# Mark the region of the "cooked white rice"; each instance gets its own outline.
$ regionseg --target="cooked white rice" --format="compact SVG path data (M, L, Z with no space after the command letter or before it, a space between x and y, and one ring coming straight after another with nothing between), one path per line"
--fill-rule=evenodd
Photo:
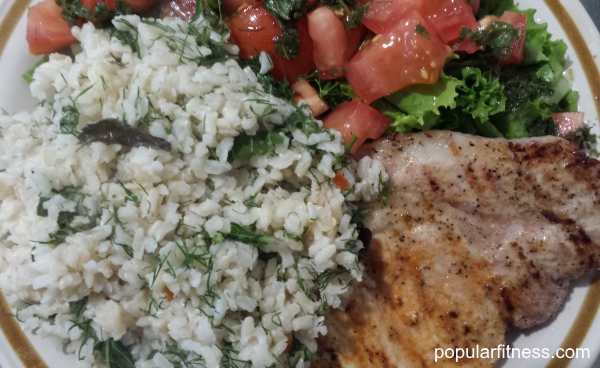
M338 308L351 280L361 278L362 270L358 257L361 244L346 201L371 200L378 196L379 184L388 177L379 162L365 158L342 169L337 159L345 151L339 132L322 130L307 136L300 129L286 135L271 153L227 161L236 137L242 133L252 135L260 129L278 130L296 107L263 91L254 73L231 60L205 67L189 60L203 58L212 50L196 46L190 31L209 32L211 38L219 43L225 40L201 18L190 25L178 20L143 22L135 15L115 21L116 27L138 37L139 53L89 24L73 29L83 48L74 58L56 54L36 70L30 91L41 103L31 112L0 116L0 287L26 329L67 341L65 351L81 355L80 366L104 366L103 358L93 352L94 338L84 339L86 327L93 329L99 340L120 340L130 351L138 367L179 367L184 360L205 367L236 366L266 367L295 361L286 352L292 335L314 353L317 335L326 333L322 317L328 307ZM75 134L66 134L66 119L73 118L73 111L79 112L77 130L106 118L115 118L171 142L171 151L100 143L82 144ZM231 237L232 224L275 239L267 244L246 244ZM343 193L331 181L339 169L353 187ZM80 316L72 314L69 303L89 297ZM62 220L70 213L75 214L66 226ZM305 367L301 353L297 366Z

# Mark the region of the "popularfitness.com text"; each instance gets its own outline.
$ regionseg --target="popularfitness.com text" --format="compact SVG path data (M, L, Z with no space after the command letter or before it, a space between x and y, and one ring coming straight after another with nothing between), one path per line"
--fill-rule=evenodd
M543 359L554 358L565 359L590 359L590 351L586 348L570 348L566 349L560 348L553 352L547 348L515 348L508 345L501 344L494 348L480 348L479 345L471 348L435 348L434 355L434 361L437 362L446 359L453 359L457 362L463 359Z

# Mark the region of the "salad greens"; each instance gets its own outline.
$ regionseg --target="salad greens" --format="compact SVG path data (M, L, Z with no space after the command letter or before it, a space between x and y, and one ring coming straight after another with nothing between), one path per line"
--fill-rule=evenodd
M467 39L478 44L483 50L470 54L456 54L447 63L437 83L430 85L415 85L375 101L372 106L394 121L389 131L404 133L430 129L446 129L492 137L517 138L555 134L555 125L551 117L551 113L577 111L578 94L562 74L565 67L566 44L560 40L552 40L546 24L534 22L535 9L519 10L513 0L482 0L477 18L502 15L507 10L524 14L527 18L526 38L523 62L517 65L502 65L498 62L510 53L512 44L519 36L517 28L505 22L496 21L484 29L462 29L461 39ZM295 23L315 7L315 3L305 0L265 0L261 5L274 16L282 27L282 35L274 39L276 51L288 60L298 57L299 37ZM97 4L94 14L77 0L56 0L63 9L63 17L73 25L76 18L88 19L101 26L110 26L109 20L116 15L130 13L132 9L122 0L118 0L115 10L104 9L102 3ZM357 97L346 79L320 80L315 71L303 77L318 91L320 98L333 108ZM345 21L349 28L359 25L368 9L368 3L359 3L355 0L320 0L323 5L344 11L347 15ZM214 26L225 33L227 27L223 20L220 0L196 2L196 17L201 14ZM274 95L292 101L293 97L287 82L279 82L269 74L257 74L263 88ZM128 33L110 29L111 34L135 48L137 40ZM242 60L236 58L243 67L249 66L257 73L260 69L259 59ZM205 35L195 35L199 44L215 45L203 41ZM34 68L23 77L29 81ZM222 52L219 57L232 57Z
M490 48L495 57L502 59L507 58L511 53L513 41L518 38L518 30L513 26L504 22L494 22L484 29L477 29L471 30L465 27L461 30L460 37L461 40L468 39L478 44L478 45Z
M300 55L299 51L300 47L300 40L297 29L293 27L283 27L282 30L282 34L274 39L275 47L275 51L283 56L285 59L290 60L299 57Z
M357 96L350 85L345 78L342 78L330 80L322 80L318 77L318 73L315 71L300 78L309 82L319 93L319 98L326 102L331 109L336 107L357 97Z
M393 130L402 133L433 128L453 130L492 137L518 138L554 134L555 128L550 113L576 110L578 95L562 75L565 65L566 44L562 40L553 41L546 25L534 22L535 9L519 11L512 0L489 0L482 2L482 14L502 14L505 10L518 11L528 16L524 62L519 65L500 65L498 59L505 55L516 35L515 28L505 23L497 22L484 31L463 30L462 37L468 37L486 48L482 51L470 55L454 58L447 63L439 80L434 85L417 85L395 93L375 102L373 106L393 120Z
M527 16L526 38L523 63L516 65L502 65L499 61L510 54L513 42L519 37L517 28L507 23L499 21L493 23L485 29L470 30L464 27L460 37L477 43L483 50L470 54L455 54L446 64L438 81L431 85L414 85L375 101L370 105L394 121L389 131L403 133L432 129L445 129L490 137L518 138L556 134L555 124L551 117L552 112L577 112L578 92L572 90L571 83L562 75L566 65L565 57L567 46L562 40L553 40L546 23L537 23L534 18L535 9L519 10L513 0L483 0L477 17L482 18L488 15L500 16L506 11L518 12ZM319 79L315 72L302 77L318 91L320 98L333 108L356 97L346 78L324 81ZM321 1L326 5L345 4L340 0Z
M263 7L268 11L282 24L295 21L310 11L312 8L307 0L265 0L263 3Z

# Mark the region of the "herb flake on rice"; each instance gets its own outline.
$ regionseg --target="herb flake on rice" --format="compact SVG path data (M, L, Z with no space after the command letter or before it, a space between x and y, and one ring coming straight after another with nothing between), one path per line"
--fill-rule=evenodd
M358 254L361 247L350 201L375 199L388 177L379 162L366 157L357 162L342 159L347 152L339 132L323 129L307 110L266 92L256 68L243 67L228 54L238 51L201 16L189 23L174 19L151 20L125 15L114 20L116 31L97 30L89 23L73 30L83 49L73 59L56 53L34 71L31 92L42 102L31 112L0 116L0 287L26 327L41 335L67 341L66 352L78 354L81 366L103 366L105 357L120 356L123 366L152 367L190 366L239 367L301 366L315 357L317 335L327 333L322 323L328 308L339 308L352 280L363 276ZM110 126L119 139L81 134ZM343 192L332 183L337 171L342 173L351 187Z

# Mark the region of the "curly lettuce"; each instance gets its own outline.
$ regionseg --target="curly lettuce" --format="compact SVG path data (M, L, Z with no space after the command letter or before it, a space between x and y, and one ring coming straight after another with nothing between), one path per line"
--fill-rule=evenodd
M373 106L393 120L392 130L401 133L431 129L447 129L491 137L519 138L555 134L555 127L550 115L555 112L577 111L578 94L563 75L566 64L566 44L560 40L553 40L546 23L537 23L534 18L535 9L518 10L512 0L482 0L479 16L492 15L500 16L504 11L518 11L527 16L527 29L523 63L516 65L500 65L494 40L489 37L508 37L512 27L505 27L485 35L487 44L485 49L472 55L456 56L447 62L443 73L436 84L413 86L376 101Z

